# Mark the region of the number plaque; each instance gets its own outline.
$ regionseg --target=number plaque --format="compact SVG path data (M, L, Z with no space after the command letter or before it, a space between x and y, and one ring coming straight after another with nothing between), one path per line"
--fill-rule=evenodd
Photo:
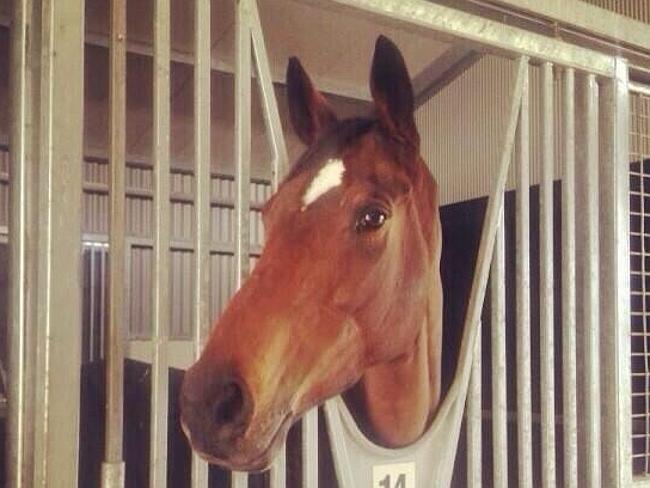
M373 466L373 481L372 488L416 488L415 481L415 462L408 463L390 464L377 465Z

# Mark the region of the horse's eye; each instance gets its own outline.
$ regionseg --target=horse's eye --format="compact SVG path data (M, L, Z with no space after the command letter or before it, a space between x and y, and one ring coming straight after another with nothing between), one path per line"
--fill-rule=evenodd
M362 232L371 231L379 229L385 222L388 216L384 210L378 207L369 207L360 212L359 216L356 223L356 232Z

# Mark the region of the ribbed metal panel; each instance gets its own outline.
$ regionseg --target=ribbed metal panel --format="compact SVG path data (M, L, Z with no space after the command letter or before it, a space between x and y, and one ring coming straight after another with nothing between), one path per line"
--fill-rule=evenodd
M510 73L511 61L491 56L486 56L456 80L419 108L416 114L416 120L421 136L421 154L439 183L441 203L446 204L462 201L487 195L496 169L490 162L498 161L499 128L503 126L508 98L512 92ZM540 180L541 144L539 68L530 67L530 170L531 184L538 184ZM555 162L554 179L561 177L561 153L559 149L563 143L561 121L561 86L557 77L554 81L555 101ZM514 168L512 166L507 185L507 191L515 188Z
M650 3L646 0L581 0L582 2L590 4L631 18L646 23L650 23Z
M211 255L211 284L210 288L211 294L211 307L210 309L212 317L217 317L224 309L235 290L234 259L233 255L216 253Z
M187 338L191 337L192 325L192 303L193 277L194 273L192 263L193 253L189 251L173 250L171 254L170 304L171 310L171 315L169 335L170 338Z
M131 246L127 252L130 252L127 258L128 262L129 284L126 297L128 301L129 324L130 336L133 338L146 338L151 336L151 316L153 249L149 247Z

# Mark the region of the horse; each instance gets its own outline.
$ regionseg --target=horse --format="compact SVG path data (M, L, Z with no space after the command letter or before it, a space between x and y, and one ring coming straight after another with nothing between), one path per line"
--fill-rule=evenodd
M297 57L290 58L287 71L289 113L295 132L307 147L262 210L266 241L256 266L213 327L199 358L185 373L180 395L181 425L193 449L208 462L230 469L255 472L268 468L290 428L306 411L342 393L351 413L370 440L388 448L407 446L422 436L435 415L441 395L442 287L440 274L441 234L437 184L420 155L420 141L414 118L414 95L405 62L396 44L382 35L376 41L370 75L373 115L339 120L321 92L317 91Z

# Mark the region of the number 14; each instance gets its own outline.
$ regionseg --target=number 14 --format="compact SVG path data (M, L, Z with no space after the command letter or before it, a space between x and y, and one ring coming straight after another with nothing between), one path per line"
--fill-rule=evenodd
M395 484L391 484L391 475L387 474L379 483L380 488L406 488L406 475L403 473L398 475Z

